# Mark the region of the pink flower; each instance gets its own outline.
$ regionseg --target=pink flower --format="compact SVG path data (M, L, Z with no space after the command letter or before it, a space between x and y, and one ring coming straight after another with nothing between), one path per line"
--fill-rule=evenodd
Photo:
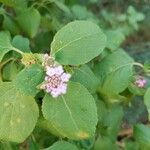
M54 64L54 58L48 55L49 54L44 54L43 59L44 60L42 64L42 67L43 65L46 69L46 67L50 67L51 65L51 68Z
M41 89L43 89L48 93L49 93L54 97L58 97L58 96L66 93L67 89L67 83L69 80L71 76L70 74L64 72L63 68L61 67L63 66L55 66L51 67L47 66L46 69L46 73L45 82L42 84Z
M135 81L135 85L136 85L141 88L144 87L147 82L145 79L141 78L140 78Z

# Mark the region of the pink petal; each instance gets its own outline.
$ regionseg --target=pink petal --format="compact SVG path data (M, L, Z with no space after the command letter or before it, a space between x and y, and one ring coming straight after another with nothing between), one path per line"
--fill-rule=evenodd
M62 81L64 82L68 82L71 76L71 75L67 73L63 73L61 77Z
M47 75L51 76L55 74L55 69L50 67L48 67L46 73Z
M143 83L146 84L148 82L145 80L143 80Z
M144 87L146 83L146 80L142 79L139 79L135 81L135 84L139 87Z
M57 91L52 91L51 94L53 97L57 97L61 94Z
M59 66L55 68L55 72L57 75L61 75L64 71L62 67L63 66Z
M67 84L62 84L59 86L59 90L62 94L66 94L67 88Z

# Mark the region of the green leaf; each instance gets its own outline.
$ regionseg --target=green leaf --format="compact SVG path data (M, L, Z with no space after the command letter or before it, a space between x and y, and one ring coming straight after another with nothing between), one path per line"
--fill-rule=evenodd
M26 7L27 5L27 4L26 0L0 0L0 2L4 3L6 5L13 7Z
M125 150L139 150L140 148L138 143L137 142L131 141L127 139L126 141L125 139Z
M35 53L45 53L48 49L49 51L49 46L52 40L53 36L54 36L52 32L48 31L40 31L42 32L38 32L38 33L34 39L34 45L35 43L34 47L31 48L35 49L32 51Z
M121 92L125 90L128 86L131 80L133 73L132 69L133 63L133 61L131 57L122 50L118 50L110 54L103 59L95 66L94 71L97 76L100 80L100 84L99 91L104 94L107 95L116 95Z
M80 150L93 150L93 146L95 142L95 136L92 137L88 139L80 140L76 141L72 140L67 140L70 141L71 143L75 143L78 147Z
M144 20L145 17L143 13L141 13L137 12L133 6L129 6L127 12L129 18L132 18L130 19L134 21L132 22L136 22Z
M12 46L10 41L11 39L9 32L3 31L1 31L0 34L0 60L1 62L5 54L12 50L13 48L13 46Z
M93 22L95 18L95 21L99 21L98 20L91 11L87 10L88 9L84 6L83 6L76 4L77 5L73 5L71 9L73 14L75 18L75 19L84 20L90 20L91 19L92 20L93 18Z
M15 144L14 142L13 144L9 142L1 142L0 145L0 149L3 150L18 150L18 148Z
M17 24L15 20L13 19L15 18L12 18L6 15L4 15L3 28L6 30L10 31L11 33L15 35L15 34L19 34L19 29Z
M107 111L105 103L101 100L97 99L96 98L96 103L98 116L98 120L100 124L102 124L107 114Z
M136 30L138 29L138 25L137 22L144 20L145 17L143 13L140 13L135 10L133 6L129 6L127 12L127 18L130 25Z
M85 139L93 136L96 128L95 129L97 122L97 112L95 103L94 99L87 89L78 83L72 82L70 82L68 86L68 90L66 95L59 96L58 98L53 98L48 94L44 97L43 102L42 109L44 117L53 125L59 134L63 137L67 137L71 139Z
M118 30L107 30L106 33L107 39L107 43L106 47L110 49L111 50L117 50L121 44L125 39L125 37L122 32L121 32Z
M77 5L73 5L71 9L73 14L76 19L81 19L79 20L86 19L87 19L89 11L88 13L88 11L86 7L84 6Z
M150 69L150 60L146 59L148 60L145 60L144 64L144 68L145 72L148 72Z
M111 106L108 107L110 108L107 108L104 102L100 100L97 100L96 102L98 111L99 125L99 130L102 137L106 136L113 142L115 142L118 134L119 129L120 129L123 117L123 110L121 106L115 104Z
M68 9L67 5L64 5L66 4L59 1L53 1L57 7L65 13L69 15L70 15L70 12L71 14L69 7Z
M6 53L7 53L12 50L18 52L18 53L22 53L19 49L15 48L11 43L11 37L9 32L5 31L1 31L0 34L0 61L2 61L2 60Z
M20 89L20 91L22 91L25 95L29 95L34 96L40 91L37 87L38 85L44 81L44 70L41 66L37 65L32 65L22 70L16 77L13 82L18 89Z
M2 69L3 80L6 81L10 81L14 79L21 69L22 67L18 65L18 63L14 61L11 61L11 62L5 65Z
M118 150L117 146L113 143L112 143L110 139L106 137L101 138L99 137L96 142L94 146L94 150Z
M30 8L27 9L22 11L23 12L18 13L17 20L22 29L29 37L33 38L36 34L38 30L40 23L40 21L41 17L39 12L37 12L39 11L33 8L32 9Z
M64 141L59 141L55 143L50 147L43 150L78 150L76 146L68 142Z
M106 114L104 119L103 117L104 121L103 119L103 124L106 128L107 126L107 129L105 133L103 134L108 137L114 142L116 141L117 135L121 125L123 117L123 110L121 106L117 105L113 105L109 110L108 108L107 116Z
M130 92L136 95L143 96L145 93L146 89L144 88L137 87L134 83L131 83L128 88Z
M77 82L81 83L83 85L92 93L96 92L97 88L99 84L99 80L98 79L94 74L90 68L86 65L81 66L80 68L76 68L73 75L72 76L71 80Z
M16 35L13 39L12 41L12 45L17 48L24 52L28 52L27 53L31 52L30 49L29 43L30 45L29 40L29 39L24 37L20 35Z
M89 0L90 3L95 3L99 2L99 0Z
M5 141L18 142L16 143L22 142L28 137L34 128L37 121L38 115L38 107L33 98L28 96L23 95L12 83L6 82L1 82L0 85L0 130L0 139Z
M54 123L52 123L44 118L42 117L40 117L37 123L37 125L38 127L43 129L49 132L50 133L51 133L57 136L60 136L60 133L57 129L53 124Z
M148 88L144 96L144 102L147 108L149 115L149 120L150 118L150 88Z
M87 21L75 21L68 24L58 31L54 37L53 41L51 45L52 53L58 62L65 65L69 64L70 65L76 65L83 64L88 62L92 59L100 54L103 50L105 46L106 42L106 38L105 36L99 27L95 24L91 22Z
M134 132L133 130L134 137L140 145L140 146L142 149L143 150L149 150L150 148L150 128L145 126L141 124L136 125L134 128Z

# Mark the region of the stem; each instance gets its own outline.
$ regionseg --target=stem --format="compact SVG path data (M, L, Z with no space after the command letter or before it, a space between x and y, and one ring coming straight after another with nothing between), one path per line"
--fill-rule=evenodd
M138 66L142 68L144 68L144 66L140 63L135 62L134 64L133 62L133 65Z
M56 1L54 0L50 1L45 1L45 3L46 5L52 3Z
M134 63L133 64L133 65L141 67L148 76L150 76L150 75L146 73L150 73L150 70L146 70L142 64L136 62Z
M32 132L31 137L34 143L35 142L36 144L36 140L34 134Z
M24 54L23 52L18 49L14 47L11 49L13 50L21 54L21 55Z
M49 13L52 13L48 10L50 9L46 6L42 5L42 7L46 9Z
M37 5L38 7L39 3L40 2L37 2L33 3L30 7L32 8L36 6Z
M0 69L0 82L4 81L2 79L2 74Z
M37 6L37 9L40 9L38 8L43 7L48 4L54 2L55 0L52 1L52 2L50 1L45 0L41 2L36 2L31 5L31 9L32 8L35 6Z
M9 59L1 63L0 64L0 69L6 64L10 61L15 60L14 58L9 58Z

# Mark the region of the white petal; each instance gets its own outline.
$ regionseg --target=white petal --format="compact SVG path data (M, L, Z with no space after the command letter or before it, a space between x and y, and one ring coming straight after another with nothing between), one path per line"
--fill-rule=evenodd
M64 71L62 67L63 66L59 66L55 68L55 73L59 75L61 75Z
M65 94L67 89L67 84L64 84L60 85L59 89L60 93L61 93Z
M59 95L60 94L56 91L52 91L51 94L54 98L58 97Z
M64 82L68 82L71 76L70 74L64 73L63 73L61 77L62 81Z
M46 72L47 75L51 76L55 74L55 72L54 68L51 68L49 67Z

